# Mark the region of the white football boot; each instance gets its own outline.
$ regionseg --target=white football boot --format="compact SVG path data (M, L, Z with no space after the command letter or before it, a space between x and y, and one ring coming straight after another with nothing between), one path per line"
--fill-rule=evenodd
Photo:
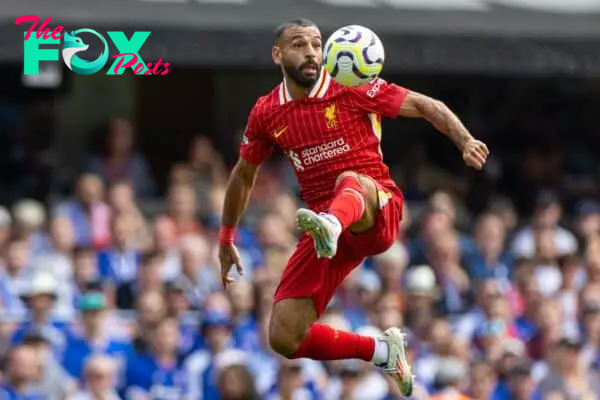
M318 258L333 258L337 252L338 240L342 230L340 225L336 218L329 214L323 213L318 214L309 209L299 208L296 213L296 217L299 229L312 237Z
M388 347L388 361L378 366L383 369L383 372L394 379L403 395L409 397L413 393L414 379L411 366L408 363L406 356L407 342L406 335L398 328L393 327L386 330L383 335L375 340L381 340L386 342Z

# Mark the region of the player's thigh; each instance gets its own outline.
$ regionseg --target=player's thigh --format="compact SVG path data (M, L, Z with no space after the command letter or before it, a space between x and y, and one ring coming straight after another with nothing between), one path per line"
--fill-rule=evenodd
M341 238L337 254L333 259L317 258L312 238L304 234L300 240L295 251L284 270L277 289L275 295L274 317L281 319L287 319L302 318L307 319L311 323L321 315L331 300L337 288L349 273L364 260L347 245L345 240ZM310 302L294 303L286 302L285 304L296 305L303 308L310 304L314 313L314 319L306 318L310 313L304 311L300 314L282 312L292 306L277 306L285 299L310 299Z
M282 298L274 304L271 316L269 330L269 335L272 346L283 353L292 353L302 341L317 318L317 313L312 298ZM290 347L287 351L286 352L286 347Z

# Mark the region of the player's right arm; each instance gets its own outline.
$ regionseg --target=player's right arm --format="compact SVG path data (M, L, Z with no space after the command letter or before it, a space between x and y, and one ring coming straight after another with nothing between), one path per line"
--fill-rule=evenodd
M234 244L235 234L241 217L247 206L261 164L271 153L272 145L261 124L255 106L249 117L240 148L240 157L231 173L226 190L219 239L219 258L222 271L222 282L224 287L235 280L227 275L234 264L239 274L243 275L243 268L241 264L239 254Z

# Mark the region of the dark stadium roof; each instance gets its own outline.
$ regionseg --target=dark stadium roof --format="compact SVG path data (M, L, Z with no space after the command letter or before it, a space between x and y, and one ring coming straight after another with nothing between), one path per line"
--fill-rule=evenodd
M481 33L494 35L561 36L591 36L600 37L600 3L588 0L324 0L85 0L0 0L0 18L10 20L25 14L49 15L64 21L99 24L142 24L156 27L199 28L273 28L283 20L303 16L313 20L325 28L330 29L351 23L355 23L374 27L377 31L417 33Z
M172 64L240 66L251 65L261 68L271 66L270 49L273 29L283 21L302 16L313 20L327 32L346 24L363 24L379 33L386 47L386 66L388 70L478 73L600 75L600 3L587 0L263 0L85 0L0 0L0 62L22 62L23 52L22 32L25 28L14 25L15 17L33 13L43 18L53 16L50 26L63 25L68 29L124 30L128 35L135 30L152 30L151 35L140 52L143 57L167 60Z

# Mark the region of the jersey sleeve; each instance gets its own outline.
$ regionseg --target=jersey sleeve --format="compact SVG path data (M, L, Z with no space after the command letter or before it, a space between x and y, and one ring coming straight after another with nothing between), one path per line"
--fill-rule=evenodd
M393 118L398 116L401 106L410 90L392 83L387 82L381 78L377 78L372 82L366 85L349 89L352 91L356 102L356 106L365 111L380 114L386 117Z
M270 155L272 151L273 145L262 125L255 105L250 113L246 127L242 137L240 148L240 157L252 164L260 164L266 160Z

